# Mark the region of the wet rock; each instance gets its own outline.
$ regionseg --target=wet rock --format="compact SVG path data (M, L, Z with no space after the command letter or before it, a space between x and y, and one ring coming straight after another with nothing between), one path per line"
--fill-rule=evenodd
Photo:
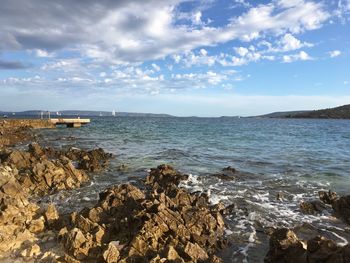
M350 245L342 246L344 247L338 245L333 241L320 236L317 236L306 241L301 240L295 235L294 231L285 228L274 231L270 238L270 249L264 260L266 262L289 262L312 263L322 262L329 263L344 263L349 262L350 256Z
M282 192L278 192L276 196L276 199L279 201L284 201L285 199L285 194Z
M179 184L181 180L185 180L188 179L188 176L177 172L175 169L168 165L161 165L156 168L151 169L150 173L149 174L146 178L146 184L151 185L154 189L166 191Z
M108 159L112 158L112 154L106 152L101 148L91 150L87 151L81 149L75 148L71 148L67 151L57 151L51 148L45 150L48 156L56 158L61 158L63 155L73 161L77 161L77 168L87 171L92 172L98 171L104 168L108 165Z
M0 121L0 149L4 149L8 146L13 146L13 145L33 139L33 135L30 131L30 127L24 123L22 123L18 120L11 120L7 121Z
M121 172L125 172L129 169L127 165L126 164L122 164L118 166L117 169L117 170Z
M320 200L324 203L327 204L331 204L340 197L336 194L337 193L331 191L330 189L327 193L327 191L320 191L318 192Z
M45 154L43 150L38 143L33 143L29 144L28 148L28 152L30 153L37 158L39 158Z
M304 245L297 237L293 231L285 228L277 230L273 232L270 238L270 247L269 251L264 260L266 262L284 262L289 263L296 262L306 262L306 251Z
M307 201L300 203L300 209L303 213L308 214L313 214L320 213L327 208L321 201L315 200L313 201Z
M68 255L74 259L84 261L97 261L103 258L112 262L118 258L120 262L166 262L167 260L175 262L198 262L207 261L217 251L225 246L224 232L225 224L221 213L224 209L209 205L208 198L202 195L191 194L177 187L181 180L186 177L169 166L164 165L150 171L146 181L149 188L144 192L129 183L112 187L100 193L100 200L96 206L71 215L71 222L68 227L61 230L59 235L64 248Z
M350 195L346 196L343 196L338 199L337 199L332 202L332 206L334 211L337 216L341 218L346 222L349 224L350 224Z

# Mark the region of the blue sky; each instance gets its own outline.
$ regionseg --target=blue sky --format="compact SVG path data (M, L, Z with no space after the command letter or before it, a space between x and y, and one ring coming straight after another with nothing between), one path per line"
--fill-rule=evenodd
M129 0L74 1L64 0L51 1L39 0L3 0L0 7L0 110L17 111L31 109L59 110L74 109L166 113L182 116L196 115L203 116L241 115L245 116L285 110L314 109L350 104L350 0L318 1L296 0L256 1L242 0L200 0L196 1L182 0L147 1Z

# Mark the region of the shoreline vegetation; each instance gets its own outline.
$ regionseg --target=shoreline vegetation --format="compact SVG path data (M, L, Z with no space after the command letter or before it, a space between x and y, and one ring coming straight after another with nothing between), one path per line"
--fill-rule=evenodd
M136 186L130 183L110 186L99 194L99 199L96 204L69 214L60 213L54 204L41 202L42 198L62 190L76 189L89 182L95 173L107 168L110 159L115 157L101 149L82 150L75 148L64 150L40 146L40 139L36 136L34 128L53 128L42 120L7 120L0 120L0 262L118 262L122 263L137 262L167 262L172 263L193 262L224 263L220 256L220 251L229 248L233 241L225 233L227 229L224 217L234 214L234 205L224 206L221 202L212 206L207 195L203 193L191 193L178 186L182 180L186 180L188 176L177 171L173 167L164 164L150 170L142 185ZM350 245L341 246L319 235L318 229L310 230L301 221L301 226L292 229L282 228L266 228L262 230L270 239L269 250L261 261L270 262L350 262ZM339 197L336 193L321 191L314 201L300 203L301 212L317 216L324 210L328 210L350 225L350 196ZM217 176L226 180L239 179L241 172L227 166ZM15 148L19 144L29 144L26 150ZM282 193L275 197L282 202L284 198Z

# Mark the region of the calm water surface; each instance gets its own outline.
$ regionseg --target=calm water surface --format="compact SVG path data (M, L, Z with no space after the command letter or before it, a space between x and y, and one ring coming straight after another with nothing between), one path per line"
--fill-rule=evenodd
M192 176L181 185L192 191L202 191L208 193L213 204L221 200L227 204L235 204L237 208L234 214L226 218L228 223L227 236L234 240L234 245L222 253L226 262L261 262L268 246L268 239L262 232L262 227L275 226L293 227L307 222L309 228L317 228L320 233L344 245L350 238L350 231L343 223L332 217L331 213L326 212L320 216L308 216L301 214L298 207L301 201L317 198L317 191L331 189L343 194L349 194L350 184L350 121L344 120L269 119L199 118L109 117L92 119L91 124L80 129L67 129L45 130L40 133L47 144L59 147L76 147L88 149L95 147L101 147L115 155L108 170L95 177L92 183L78 190L60 193L50 197L54 201L64 210L78 209L85 205L90 205L96 201L98 192L110 185L128 181L136 182L146 176L148 169L163 163L170 163L177 169ZM229 165L250 175L234 181L223 181L211 175L218 172ZM285 195L287 201L277 201L276 196L280 191ZM122 164L127 165L128 169L124 172L117 168ZM80 202L69 202L69 200L80 200Z

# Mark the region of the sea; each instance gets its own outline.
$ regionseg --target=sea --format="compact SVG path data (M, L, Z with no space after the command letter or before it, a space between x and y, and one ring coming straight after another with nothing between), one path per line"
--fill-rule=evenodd
M98 199L98 193L104 189L113 185L128 182L139 184L147 175L149 169L165 163L171 165L178 170L189 175L189 179L180 185L192 192L203 192L209 195L211 204L222 202L226 205L235 205L235 210L225 218L227 224L226 235L231 244L219 254L226 262L262 262L269 248L269 239L265 232L272 227L297 227L306 238L310 238L317 234L322 235L344 245L350 241L350 230L348 226L333 216L330 208L317 215L306 215L300 212L300 202L318 199L318 190L335 191L340 195L350 194L350 120L294 119L243 118L151 117L97 117L91 119L91 123L79 129L68 129L64 127L39 131L39 138L47 145L62 148L73 147L87 149L100 147L114 155L107 169L94 175L91 182L79 189L61 192L47 197L47 201L55 202L61 211L68 212L94 205ZM240 175L236 178L227 180L217 176L224 168L229 166L238 170ZM278 195L284 198L278 199Z

